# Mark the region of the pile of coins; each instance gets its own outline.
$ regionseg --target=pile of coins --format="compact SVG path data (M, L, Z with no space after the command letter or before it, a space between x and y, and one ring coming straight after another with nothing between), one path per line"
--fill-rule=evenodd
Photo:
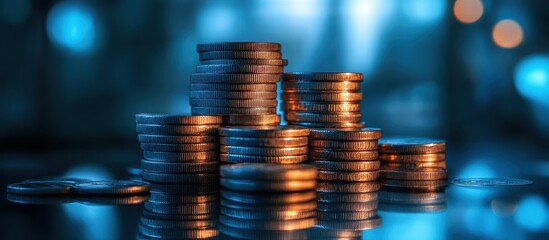
M142 172L142 177L145 181L160 183L193 183L216 182L219 180L219 142L218 129L222 121L221 116L190 116L163 114L140 113L142 114L136 114L136 129L138 133L138 138L144 157L141 162Z
M319 169L319 180L328 181L359 182L376 180L379 176L380 163L377 157L378 141L382 136L382 130L378 128L362 128L360 129L311 129L309 139L309 163L315 166Z
M217 216L219 208L218 204L219 198L219 183L193 184L170 184L154 183L150 192L151 194L149 200L145 202L143 210L138 226L138 232L137 239L201 239L206 238L210 239L219 235L217 228Z
M308 139L310 132L308 128L293 126L258 126L256 127L221 127L219 130L221 146L220 147L220 158L221 162L236 163L264 163L295 164L307 161Z
M382 163L381 177L391 181L384 181L384 185L407 186L418 188L425 188L425 189L442 187L446 185L447 171L446 172L445 149L446 144L444 140L440 140L425 138L385 138L380 140L379 157ZM404 182L406 181L415 181L413 182Z
M361 128L365 126L361 121L360 102L363 98L359 88L364 76L360 73L342 73L314 72L312 73L286 73L282 75L282 88L283 92L282 96L283 102L284 117L288 124L314 128Z
M221 167L221 184L223 188L221 191L220 224L219 228L221 233L231 237L243 239L306 239L307 229L311 228L316 224L315 211L317 206L315 190L317 172L316 168L303 164L284 165L278 164L252 163L225 165Z
M282 58L280 43L258 42L224 42L220 43L197 44L197 48L200 58L201 64L196 67L197 73L191 75L190 96L191 113L197 115L211 115L220 114L233 116L225 118L223 125L228 126L245 125L249 126L270 125L278 125L280 121L280 116L276 114L277 102L277 83L280 79L280 74L284 72L284 67L288 61Z

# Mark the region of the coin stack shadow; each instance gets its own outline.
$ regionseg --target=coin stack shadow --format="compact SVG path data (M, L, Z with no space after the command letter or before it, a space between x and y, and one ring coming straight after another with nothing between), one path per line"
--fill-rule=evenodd
M138 230L137 239L209 239L219 235L217 220L219 207L219 183L185 183L175 184L153 183L150 193L150 199L145 202L143 211L138 226Z
M234 238L245 239L307 239L307 229L311 228L316 224L315 209L317 205L315 190L317 170L313 167L305 164L293 164L289 165L256 163L244 163L240 164L225 165L221 167L221 184L220 229L221 234Z
M378 141L382 136L382 130L378 128L364 128L360 129L310 129L309 144L309 164L316 166L319 170L319 180L324 181L356 182L373 181L378 179L379 175L380 163L377 157Z
M308 142L308 138L310 131L308 128L293 126L259 126L255 127L221 127L219 130L221 146L220 147L220 159L222 163L264 163L295 164L307 161Z
M295 73L286 73L282 75L282 94L284 117L288 125L296 125L314 128L361 128L366 126L361 121L362 115L360 111L360 102L362 98L360 87L363 77L362 73L326 72L301 73L297 72Z
M196 183L217 182L219 179L219 144L218 129L222 120L221 116L190 116L163 114L143 113L141 114L136 114L136 129L138 133L138 138L144 157L141 161L142 175L143 180L156 183Z
M394 186L430 186L434 188L446 186L447 179L447 174L445 156L445 141L426 138L412 138L408 137L400 138L393 137L389 138L384 138L380 140L379 153L379 158L382 164L381 175L383 185Z
M358 182L354 183L350 182L346 183L342 182L320 182L316 188L318 205L317 210L317 218L318 222L315 228L311 230L312 239L332 239L337 237L353 239L360 239L362 230L372 229L380 226L382 222L381 217L377 214L378 204L378 191L381 187L377 181L371 182Z
M197 48L200 58L201 64L196 67L197 73L191 75L190 98L191 112L195 115L213 115L220 114L225 115L223 126L243 126L280 125L280 115L276 114L277 102L277 84L280 79L280 74L284 72L284 67L288 61L282 58L280 43L258 42L222 42L218 43L197 44Z

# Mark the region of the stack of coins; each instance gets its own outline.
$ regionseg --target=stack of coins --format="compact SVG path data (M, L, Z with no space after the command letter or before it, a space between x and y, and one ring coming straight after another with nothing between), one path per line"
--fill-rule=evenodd
M328 181L360 182L367 181L375 181L379 176L380 161L377 158L378 139L382 138L382 130L378 128L364 128L360 129L311 129L309 139L309 163L315 166L319 169L319 180Z
M145 202L143 211L138 226L138 232L137 239L201 239L206 238L210 239L219 235L217 228L217 217L219 206L219 183L193 184L162 184L156 183L152 185L150 199Z
M219 163L218 159L219 149L219 142L218 129L222 120L221 116L188 116L165 114L158 114L142 113L136 115L136 127L141 148L144 152L144 157L141 162L142 172L142 177L145 181L160 183L193 183L216 182L219 180Z
M248 239L306 239L307 229L311 228L316 224L315 211L317 207L315 189L317 173L316 168L303 164L286 165L259 163L244 163L240 164L225 165L221 167L221 184L223 188L221 192L220 221L220 232L230 237Z
M245 125L249 126L270 125L278 125L280 121L280 116L276 114L277 100L277 83L280 79L280 74L284 72L284 67L288 61L282 58L280 43L260 42L223 42L218 43L197 44L197 48L200 58L201 64L196 67L197 72L191 76L190 95L191 112L196 115L213 115L217 114L228 115L236 115L225 119L223 125L230 126Z
M343 183L339 182L319 182L316 190L318 203L317 214L318 225L317 223L318 232L323 233L320 229L329 230L335 230L342 231L341 234L345 233L349 238L354 237L349 231L358 231L375 228L381 225L381 219L378 215L377 211L378 207L378 191L380 187L379 183L375 182ZM320 234L326 236L327 234Z
M219 130L221 146L220 147L220 159L222 162L235 163L267 163L290 164L301 163L307 161L307 147L310 130L306 128L294 126L259 126L255 127L221 127Z
M282 77L283 103L282 107L285 115L285 119L289 125L296 125L314 128L362 128L366 125L361 122L360 102L363 98L359 88L364 76L360 73L342 73L314 72L312 73L285 73Z
M445 156L445 141L426 138L411 138L385 138L380 140L379 155L382 165L381 176L385 179L383 184L389 186L407 186L417 188L424 188L424 189L444 187L446 183L447 174Z

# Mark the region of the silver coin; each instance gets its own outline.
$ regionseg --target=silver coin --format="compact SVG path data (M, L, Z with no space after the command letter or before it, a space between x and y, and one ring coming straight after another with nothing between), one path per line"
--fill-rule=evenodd
M533 181L523 179L503 178L463 178L461 179L454 179L452 182L454 185L468 187L491 187L512 186L520 186L529 185L533 184Z

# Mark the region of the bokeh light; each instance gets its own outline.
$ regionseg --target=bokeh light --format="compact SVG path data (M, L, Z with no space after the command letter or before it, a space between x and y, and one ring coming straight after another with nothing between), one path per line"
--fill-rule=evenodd
M408 16L413 20L424 23L433 23L437 22L443 18L447 9L445 0L408 0L403 2L405 10ZM388 1L377 1L383 3Z
M549 106L549 55L543 55L534 55L528 56L520 60L515 69L514 76L514 82L518 92L521 96L531 101L547 106Z
M522 43L523 39L523 31L521 26L514 20L506 19L507 20L502 20L495 25L492 32L492 37L495 44L503 48L512 48L516 47Z
M0 18L5 22L12 24L20 24L24 22L28 17L31 11L32 4L30 0L0 0Z
M76 2L59 2L52 8L47 17L47 33L50 39L54 44L76 53L90 53L97 48L98 33L96 20L90 8L86 5Z
M548 214L547 213L548 209L545 200L541 196L535 195L530 195L523 199L519 204L515 217L515 222L520 226L527 230L535 232L540 231L547 227Z
M456 19L463 23L469 24L478 21L481 17L483 13L484 9L482 2L479 0L457 0L454 4L453 10L455 15Z

